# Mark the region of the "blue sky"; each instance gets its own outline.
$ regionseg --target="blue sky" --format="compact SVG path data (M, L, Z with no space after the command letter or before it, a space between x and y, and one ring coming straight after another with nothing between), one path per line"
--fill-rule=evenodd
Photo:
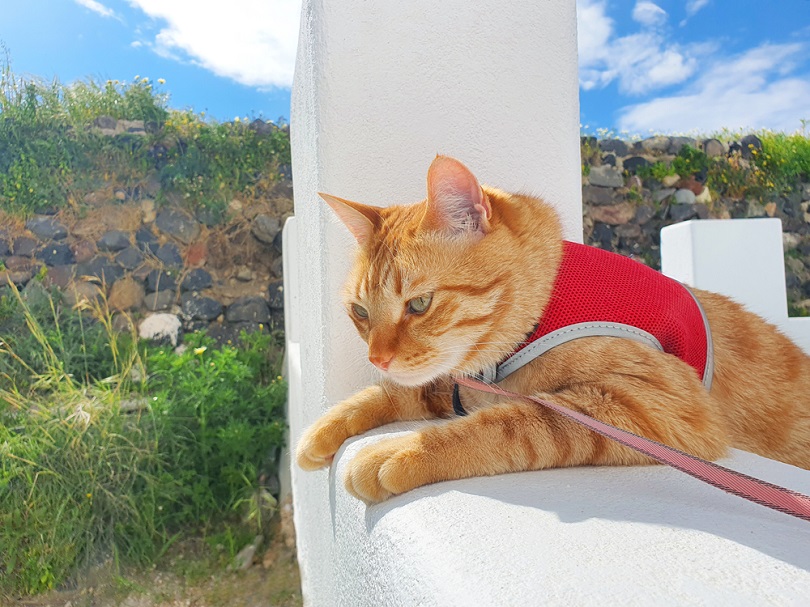
M644 135L651 131L675 133L763 127L791 131L801 128L800 119L810 119L810 0L577 0L578 12L582 125L590 132L602 128ZM131 80L136 76L165 79L172 106L202 111L222 121L238 116L289 117L289 92L294 66L300 0L2 0L0 39L9 49L14 71L67 81L84 78Z

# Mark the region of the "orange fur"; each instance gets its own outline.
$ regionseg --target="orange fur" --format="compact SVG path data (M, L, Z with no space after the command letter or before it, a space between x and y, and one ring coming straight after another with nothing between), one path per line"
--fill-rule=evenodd
M384 370L385 379L332 408L305 432L297 448L297 461L304 470L327 466L344 439L393 421L443 417L449 421L404 437L384 440L361 450L349 465L345 481L349 492L369 503L430 483L481 475L579 465L622 465L650 463L645 457L538 406L461 389L468 417L452 417L451 377L476 372L505 358L532 328L548 302L562 254L560 223L553 209L539 199L481 186L460 162L439 155L428 173L428 199L412 205L377 208L324 196L361 243L345 292L346 310L369 347L369 359ZM712 391L706 390L692 367L677 358L634 341L609 337L590 337L571 341L544 354L502 381L504 388L549 399L604 421L706 459L719 459L729 445L810 469L810 358L774 327L723 296L694 289L709 319L716 351ZM428 311L415 314L408 302L432 295Z

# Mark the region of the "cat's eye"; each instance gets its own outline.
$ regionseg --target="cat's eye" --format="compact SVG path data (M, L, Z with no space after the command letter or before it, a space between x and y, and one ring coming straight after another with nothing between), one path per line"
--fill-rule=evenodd
M351 305L352 310L356 316L362 319L368 319L368 311L363 307L355 303Z
M412 299L407 302L407 312L414 314L424 314L430 306L432 301L433 293L429 293Z

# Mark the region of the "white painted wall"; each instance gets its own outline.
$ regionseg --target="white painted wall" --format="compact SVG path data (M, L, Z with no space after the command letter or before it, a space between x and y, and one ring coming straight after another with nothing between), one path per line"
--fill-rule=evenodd
M369 2L362 0L304 0L292 102L291 123L297 244L285 239L285 248L296 247L299 286L300 402L290 402L291 441L325 409L372 381L364 346L339 307L338 292L347 270L352 241L315 194L319 190L377 205L412 202L424 198L427 167L437 152L456 156L471 168L483 183L540 194L560 209L568 238L582 240L575 4L567 0L509 3L493 0L411 0L407 2ZM341 488L330 490L326 473L303 473L293 467L293 489L304 590L309 605L332 605L345 587L350 568L335 559L347 545L333 505Z

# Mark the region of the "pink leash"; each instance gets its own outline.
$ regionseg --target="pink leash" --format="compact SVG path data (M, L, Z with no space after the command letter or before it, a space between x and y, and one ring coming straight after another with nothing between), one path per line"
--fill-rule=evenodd
M792 490L781 487L701 459L657 442L607 424L583 414L539 398L511 392L494 385L487 384L471 378L458 378L456 382L469 388L497 395L523 400L542 405L600 434L618 442L662 463L666 464L727 492L776 510L805 520L810 521L810 497Z

